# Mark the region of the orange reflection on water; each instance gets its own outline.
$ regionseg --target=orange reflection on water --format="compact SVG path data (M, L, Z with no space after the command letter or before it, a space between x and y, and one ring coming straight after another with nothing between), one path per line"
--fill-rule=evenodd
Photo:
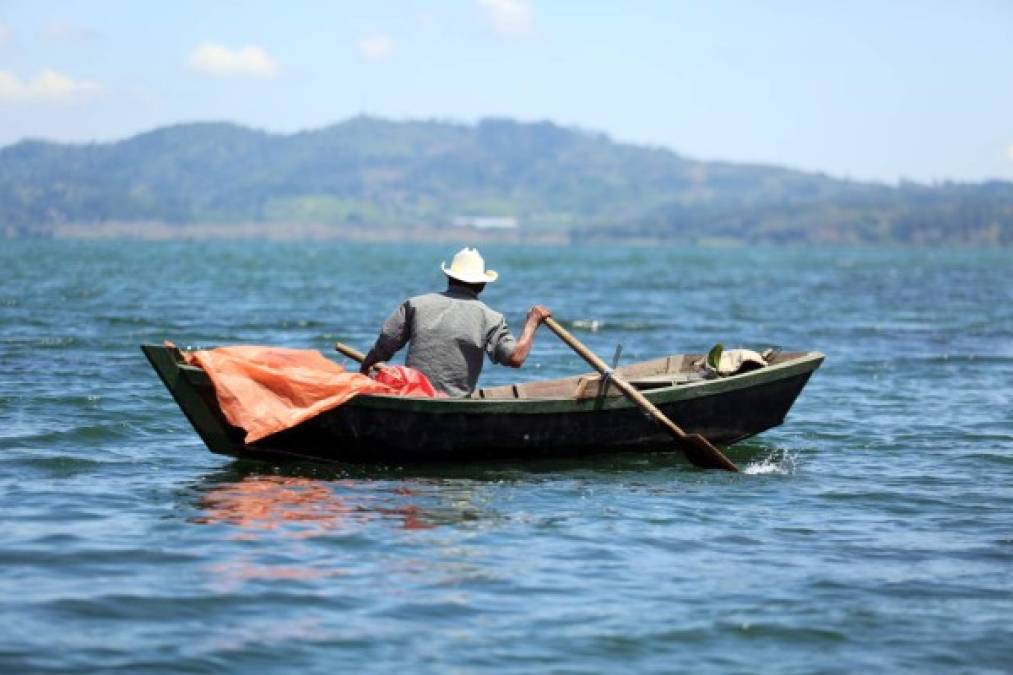
M421 509L413 505L371 506L369 494L363 497L353 493L337 494L334 489L337 483L301 477L269 475L246 476L238 482L220 484L205 494L200 501L204 514L193 521L200 523L225 523L236 526L244 531L238 538L256 538L256 532L283 529L288 537L312 537L336 531L346 531L362 525L377 516L398 518L403 529L426 529L433 526L423 518ZM412 493L405 488L399 488L397 495L404 496Z
M340 569L322 569L318 567L264 564L258 564L242 562L214 565L207 568L211 573L221 576L233 582L242 582L258 580L291 580L306 581L342 575L344 571Z
M263 476L249 476L238 482L219 485L202 497L200 504L206 514L194 520L200 523L227 523L250 531L275 529L287 524L300 524L299 528L290 532L293 536L315 536L342 527L351 511L342 498L337 495L323 482L305 478L267 475Z

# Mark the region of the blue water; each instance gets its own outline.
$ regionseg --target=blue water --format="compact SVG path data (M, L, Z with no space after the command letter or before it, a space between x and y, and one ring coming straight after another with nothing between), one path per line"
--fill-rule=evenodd
M819 350L828 355L783 425L729 451L747 471L737 475L693 469L676 453L473 466L367 467L239 462L206 451L137 349L169 338L184 347L256 342L328 350L336 339L366 348L386 314L408 295L441 287L439 265L456 247L325 243L2 242L0 256L0 672L520 672L1011 672L1013 654L1013 255L1004 250L572 248L485 247L484 254L502 276L483 296L517 327L529 304L546 303L581 339L607 358L621 341L625 362L724 345ZM521 372L487 366L483 384L580 373L586 368L549 332L540 332L528 365Z

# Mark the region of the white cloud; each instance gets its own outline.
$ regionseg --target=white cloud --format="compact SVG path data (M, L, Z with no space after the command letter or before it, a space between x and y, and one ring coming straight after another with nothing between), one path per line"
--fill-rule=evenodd
M205 43L192 50L188 60L188 66L195 71L218 77L238 76L260 78L274 78L281 72L281 65L262 48L257 46L248 46L236 49L231 49L217 44Z
M64 102L78 100L92 96L100 92L102 88L99 84L86 80L77 80L49 68L44 68L31 80L23 81L10 72L0 70L0 101L13 102L31 102L35 101Z
M89 42L94 40L98 37L98 33L90 27L65 21L51 21L39 27L38 32L41 37L52 42L68 43L75 42Z
M394 42L389 36L383 35L371 35L359 39L357 43L357 47L360 54L363 58L369 61L379 61L390 57L394 49Z
M1013 160L1013 143L1012 143L1007 146L1006 151L1007 157L1008 159Z
M485 13L486 18L494 30L501 35L508 37L521 37L529 35L534 32L534 21L531 6L526 0L478 0L479 5Z

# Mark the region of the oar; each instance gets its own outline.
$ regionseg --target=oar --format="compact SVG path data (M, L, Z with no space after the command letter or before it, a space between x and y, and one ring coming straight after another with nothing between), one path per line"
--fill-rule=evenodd
M738 472L737 466L703 436L699 434L688 434L666 416L633 386L616 373L602 360L552 318L548 317L543 322L580 356L601 374L603 378L608 377L620 391L669 431L691 463L701 468L715 468Z
M365 354L350 346L344 344L340 342L335 342L335 350L349 358L361 364L365 359ZM383 368L378 364L374 364L370 370L380 370Z

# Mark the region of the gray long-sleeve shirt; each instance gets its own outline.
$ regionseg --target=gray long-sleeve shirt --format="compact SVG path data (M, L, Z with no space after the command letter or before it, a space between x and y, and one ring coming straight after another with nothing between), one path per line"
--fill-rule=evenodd
M409 347L405 365L423 371L435 388L451 396L467 396L475 389L486 354L495 363L503 363L513 352L516 343L507 326L503 315L492 310L477 298L477 294L467 289L453 288L441 293L431 293L410 298L399 306L385 322L370 354L378 360L387 361L407 343Z

